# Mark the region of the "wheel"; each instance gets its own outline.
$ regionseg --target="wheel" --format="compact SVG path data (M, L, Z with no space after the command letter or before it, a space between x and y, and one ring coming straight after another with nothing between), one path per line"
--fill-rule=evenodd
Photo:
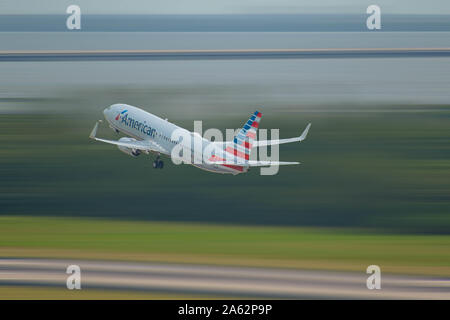
M159 160L158 163L158 168L163 169L164 165L164 162L161 160Z

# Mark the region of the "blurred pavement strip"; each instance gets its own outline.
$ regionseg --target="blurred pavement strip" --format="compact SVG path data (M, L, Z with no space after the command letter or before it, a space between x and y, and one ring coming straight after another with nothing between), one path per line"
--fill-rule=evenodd
M179 293L212 293L235 296L252 296L266 298L304 298L387 299L450 299L450 278L439 278L415 276L403 276L381 273L381 290L367 290L366 285L367 275L363 269L360 273L352 272L339 272L265 268L230 267L207 265L151 263L135 263L108 261L29 259L0 259L0 285L47 285L65 287L67 278L66 267L72 264L80 265L81 271L81 285L83 290L95 288L129 290L168 291Z
M315 58L353 58L396 57L450 57L450 48L442 48L332 48L310 49L221 49L177 50L42 50L32 50L0 51L0 61L66 61L99 60L185 60L232 59L252 59Z

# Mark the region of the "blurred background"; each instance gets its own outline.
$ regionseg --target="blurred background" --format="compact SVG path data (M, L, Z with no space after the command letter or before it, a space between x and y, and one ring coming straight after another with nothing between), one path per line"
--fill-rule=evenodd
M368 264L377 264L389 273L448 277L450 273L450 147L450 57L401 57L346 58L177 60L111 61L0 61L0 257L7 258L97 259L238 266L364 272ZM128 5L103 1L80 1L82 28L73 32L66 29L66 9L70 1L43 1L20 6L11 0L0 3L0 51L41 50L239 49L396 48L444 48L450 45L450 5L442 0L424 4L419 1L379 1L383 29L369 32L366 27L366 7L371 4L348 0L337 5L330 1L241 1L198 1L182 3L133 1ZM305 142L280 146L281 161L300 161L302 165L282 167L276 176L261 176L258 169L238 176L212 174L189 166L175 166L168 160L163 170L153 170L151 156L130 157L113 147L87 139L96 120L102 118L102 109L116 102L137 106L192 131L194 120L203 120L203 128L239 128L256 108L263 113L261 128L279 128L281 139L299 135L309 121L313 125ZM60 296L57 285L46 289L1 278L0 298ZM84 292L82 297L131 297L170 298L185 297L186 290L152 288L136 294L118 290ZM195 288L188 290L189 297L212 292L220 296L241 294ZM97 135L114 139L120 137L104 125Z

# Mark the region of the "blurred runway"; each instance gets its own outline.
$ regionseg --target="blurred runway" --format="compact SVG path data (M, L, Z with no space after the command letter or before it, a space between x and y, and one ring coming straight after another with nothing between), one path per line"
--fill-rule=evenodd
M0 51L0 61L81 61L104 60L200 60L223 59L281 59L318 58L373 58L396 57L450 57L450 48L346 48L332 49L322 48L320 49L220 49L207 50L203 49L195 50L41 50Z
M78 265L81 269L81 286L83 291L92 288L162 292L214 294L219 296L265 298L323 298L352 299L450 299L450 279L412 276L387 275L381 274L381 290L368 290L365 283L368 276L363 269L359 272L340 272L297 270L268 268L227 267L223 266L153 263L133 263L109 261L52 260L48 259L0 259L0 285L22 285L66 287L67 274L66 270L69 265Z

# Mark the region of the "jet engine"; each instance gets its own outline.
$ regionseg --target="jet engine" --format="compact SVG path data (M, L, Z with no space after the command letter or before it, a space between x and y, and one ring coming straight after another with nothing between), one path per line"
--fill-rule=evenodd
M118 146L119 150L125 153L134 157L136 157L140 155L141 154L141 150L137 149L129 148L122 146ZM119 142L132 142L137 141L136 139L127 137L123 137L119 139Z

